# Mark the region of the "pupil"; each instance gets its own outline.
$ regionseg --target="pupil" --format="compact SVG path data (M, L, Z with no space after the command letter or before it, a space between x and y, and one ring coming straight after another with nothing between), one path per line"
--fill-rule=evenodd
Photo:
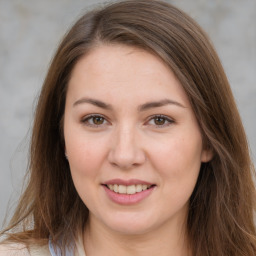
M158 118L155 118L155 124L159 125L163 125L165 123L165 119L160 117L156 117Z
M101 117L94 117L93 120L94 124L99 125L103 123L103 118Z

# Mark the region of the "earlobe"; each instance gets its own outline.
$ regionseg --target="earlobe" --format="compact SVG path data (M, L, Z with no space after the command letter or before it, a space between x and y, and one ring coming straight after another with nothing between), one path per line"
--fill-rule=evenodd
M207 147L209 148L205 149L203 149L201 156L201 162L206 163L212 160L212 159L214 155L212 148Z
M65 153L65 157L68 161L68 157L67 153L66 148L65 146L64 155Z

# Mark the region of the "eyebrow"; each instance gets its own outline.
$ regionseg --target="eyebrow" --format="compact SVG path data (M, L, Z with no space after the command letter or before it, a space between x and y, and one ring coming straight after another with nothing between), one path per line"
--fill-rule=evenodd
M84 98L77 100L73 105L74 107L80 104L87 103L97 106L97 107L109 110L112 110L113 109L111 105L109 104L107 104L99 100L94 99L90 98Z
M138 107L138 111L140 112L148 110L154 108L161 107L167 105L174 105L180 107L185 108L185 106L178 102L170 99L165 99L157 101L149 102L148 102L139 106ZM88 103L96 106L103 109L109 110L113 110L113 108L111 105L99 100L91 98L82 98L78 100L73 104L74 107L81 104L86 103Z
M151 102L146 103L138 107L138 111L145 111L149 109L154 108L161 107L167 105L175 105L179 107L185 108L185 106L184 106L180 103L176 101L168 99L163 99L163 100Z

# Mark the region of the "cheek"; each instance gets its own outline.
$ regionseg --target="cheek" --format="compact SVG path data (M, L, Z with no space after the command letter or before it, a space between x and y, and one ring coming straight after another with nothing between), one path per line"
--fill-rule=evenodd
M99 142L95 136L86 135L79 130L70 132L67 130L65 138L66 150L68 156L68 160L70 165L71 172L74 177L78 176L78 178L81 178L96 175L103 160L105 153L103 145L104 143L103 141Z
M189 176L189 174L197 176L200 168L201 162L202 144L200 135L194 134L193 137L176 136L176 137L166 141L152 148L151 154L154 159L155 168L164 175L179 178L184 175L185 176Z
M99 183L98 176L100 172L101 168L102 157L103 153L101 149L96 147L95 143L89 140L81 140L81 138L77 140L75 139L71 141L66 145L68 154L70 169L73 181L77 191L81 198L84 203L89 206L96 200L95 188Z
M98 166L100 165L102 156L103 154L102 149L98 149L95 145L88 142L86 143L77 142L79 143L74 142L74 145L70 145L68 149L69 160L71 171L72 172L76 172L81 174L79 175L91 175L97 173Z
M173 213L182 209L186 209L187 204L196 184L201 164L201 150L202 146L200 138L199 140L192 139L188 140L183 138L176 138L173 140L171 140L160 148L155 148L154 157L155 168L158 172L161 178L160 186L163 200L169 207L166 207L166 214L168 215L171 211Z

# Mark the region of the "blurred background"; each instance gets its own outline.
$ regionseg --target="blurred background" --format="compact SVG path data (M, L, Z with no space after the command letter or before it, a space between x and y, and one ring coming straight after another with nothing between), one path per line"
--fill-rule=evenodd
M36 101L38 95L51 58L64 34L74 21L86 11L96 5L106 3L106 1L86 0L0 0L0 167L0 227L3 222L6 211L9 218L16 203L23 184L23 178L27 168L27 153ZM181 8L196 20L209 35L220 57L229 80L244 123L251 149L254 162L256 162L256 38L256 0L170 0L169 2Z

